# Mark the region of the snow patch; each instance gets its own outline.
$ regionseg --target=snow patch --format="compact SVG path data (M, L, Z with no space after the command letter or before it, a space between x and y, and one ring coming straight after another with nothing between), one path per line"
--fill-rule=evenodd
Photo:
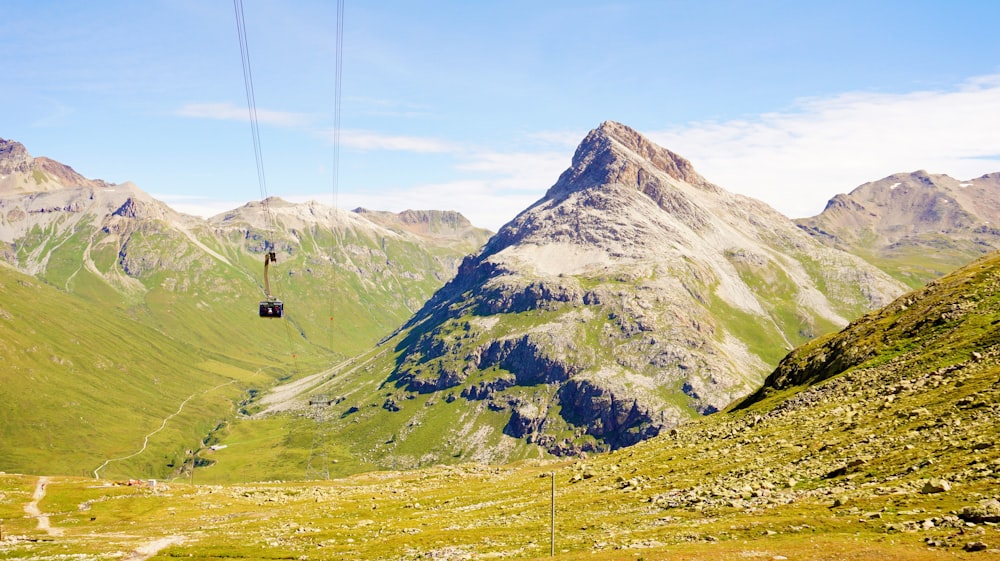
M897 182L889 186L890 190L894 190L899 186L901 185L901 182Z
M959 186L963 188L966 188L972 186L972 184L970 183L960 183Z

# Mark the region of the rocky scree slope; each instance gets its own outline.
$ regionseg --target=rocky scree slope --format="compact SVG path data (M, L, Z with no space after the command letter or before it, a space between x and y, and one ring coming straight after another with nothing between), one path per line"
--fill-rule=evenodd
M840 194L831 199L822 213L814 217L795 220L801 228L823 242L863 257L914 288L1000 248L1000 173L993 173L963 182L944 175L921 172L901 173L861 185L848 194Z
M822 245L798 229L793 222L759 201L726 192L698 175L689 162L618 123L606 122L583 139L569 168L543 198L502 228L477 255L466 258L455 276L404 326L395 342L399 354L388 381L397 389L385 399L383 414L359 421L373 422L386 415L407 415L403 404L418 395L435 395L419 413L421 420L435 415L433 403L465 402L464 421L438 435L423 434L420 423L393 437L435 441L427 461L470 453L449 442L469 443L456 435L491 432L496 449L477 458L504 459L512 448L529 444L555 455L621 447L646 439L697 414L713 412L755 389L780 358L797 344L846 324L849 319L884 304L903 291L902 285L860 259ZM480 417L488 411L491 425Z

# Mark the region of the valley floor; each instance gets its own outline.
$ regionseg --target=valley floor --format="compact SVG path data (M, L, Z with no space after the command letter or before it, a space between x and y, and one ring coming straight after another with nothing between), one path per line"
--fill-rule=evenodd
M528 460L504 466L465 464L396 472L374 471L334 480L207 485L139 480L113 482L87 478L0 474L0 559L75 561L106 559L298 559L445 560L549 558L551 549L560 560L927 560L1000 558L1000 406L1000 344L936 368L919 355L903 354L872 367L856 369L816 385L782 391L747 409L714 415L681 426L667 434L615 452L562 461ZM555 515L554 545L552 541L553 495Z

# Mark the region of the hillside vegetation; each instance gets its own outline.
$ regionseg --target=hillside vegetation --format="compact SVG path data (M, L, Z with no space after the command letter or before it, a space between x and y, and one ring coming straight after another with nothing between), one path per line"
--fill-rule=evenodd
M0 140L9 150L0 152L0 276L5 298L0 304L0 373L4 405L0 415L0 470L73 475L168 477L190 469L197 451L255 396L276 383L319 372L369 348L391 332L454 273L460 259L489 235L455 212L427 211L379 214L377 221L312 202L298 205L276 199L247 205L208 220L179 214L130 183L116 185L85 179L67 166L42 158L33 158L17 143ZM263 259L265 247L275 248L278 261L271 266L271 291L286 303L283 320L258 319L256 306L263 295Z
M0 283L5 299L0 305L0 353L3 357L0 380L3 390L3 406L0 410L0 453L4 470L92 476L105 460L111 460L102 470L105 475L132 473L168 473L186 460L184 443L194 443L232 412L233 404L248 399L250 388L263 388L289 375L291 361L273 361L250 351L241 357L220 355L192 346L140 321L124 319L121 309L68 295L36 279L0 265Z
M129 486L78 478L49 478L45 485L35 476L0 475L0 512L5 536L0 554L7 558L64 559L65 555L263 559L405 559L540 558L550 554L551 486L554 477L556 513L555 550L557 559L956 559L988 559L1000 554L1000 448L996 441L1000 400L1000 351L993 326L1000 321L1000 256L994 254L860 319L841 332L796 350L768 380L768 388L731 410L692 421L658 437L618 451L565 461L526 460L500 467L466 464L400 472L374 472L331 481L206 484L184 480Z
M572 164L544 196L501 229L479 252L466 258L455 275L376 349L305 383L289 386L284 405L256 403L248 408L254 417L239 419L217 435L230 448L210 455L225 474L236 463L263 477L292 478L304 472L320 441L338 442L328 455L331 473L344 474L360 467L398 469L468 461L491 463L605 451L631 445L718 409L755 390L783 356L796 345L845 325L849 319L892 301L905 287L863 260L819 243L764 203L725 191L696 174L691 163L620 123L606 122L588 134L576 151ZM283 430L296 435L275 446L275 440L253 440L249 435ZM287 459L292 449L300 462L282 465L275 455ZM327 398L320 408L309 405L316 394Z

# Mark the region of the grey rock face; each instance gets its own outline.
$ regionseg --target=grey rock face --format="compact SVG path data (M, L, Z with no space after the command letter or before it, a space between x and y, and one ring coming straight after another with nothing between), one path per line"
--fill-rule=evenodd
M468 400L481 399L484 391L496 402L514 402L505 433L539 443L555 454L620 447L643 440L694 415L716 411L755 388L786 352L806 339L841 326L864 311L881 306L903 291L903 286L861 260L821 244L797 228L793 222L757 200L729 193L700 176L686 159L652 143L625 125L607 121L586 136L574 155L573 162L546 195L502 228L477 255L465 258L456 277L441 289L408 323L395 378L399 386L413 392L455 391Z

